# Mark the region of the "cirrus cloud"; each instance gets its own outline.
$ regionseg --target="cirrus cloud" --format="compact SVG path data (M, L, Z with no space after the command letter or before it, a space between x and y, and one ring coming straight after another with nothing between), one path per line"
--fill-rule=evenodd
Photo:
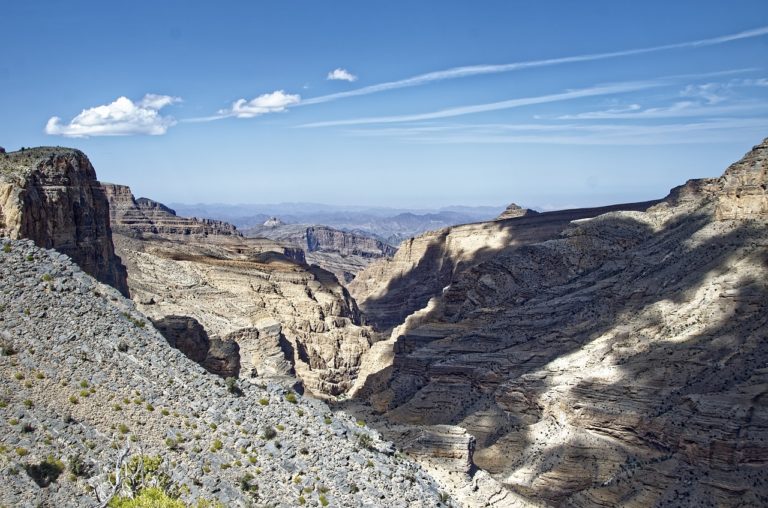
M123 136L140 134L149 135L164 135L169 128L177 123L173 117L160 115L160 109L181 101L180 98L166 95L146 94L143 98L135 102L124 96L118 98L110 104L84 109L68 123L62 123L61 118L56 116L49 118L44 131L50 135L58 135L68 137L112 136Z
M336 68L336 69L328 73L326 80L341 80L351 82L358 80L357 76L351 73L347 70L342 68Z

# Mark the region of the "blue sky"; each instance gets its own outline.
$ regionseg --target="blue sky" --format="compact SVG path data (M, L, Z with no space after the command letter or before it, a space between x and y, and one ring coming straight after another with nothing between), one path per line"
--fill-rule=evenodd
M128 2L8 2L3 5L0 42L0 144L10 150L21 146L60 145L79 147L90 156L101 180L129 184L135 193L162 201L243 203L305 201L335 204L425 207L517 203L549 209L655 198L691 177L715 176L768 134L768 5L763 1L696 1L667 2L566 1L400 2L320 1L252 2Z

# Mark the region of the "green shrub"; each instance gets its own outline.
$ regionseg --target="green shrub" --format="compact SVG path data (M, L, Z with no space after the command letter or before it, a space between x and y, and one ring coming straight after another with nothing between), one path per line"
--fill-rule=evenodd
M112 499L107 506L110 508L187 508L183 502L170 496L160 488L154 487L142 489L137 496L133 498L125 497L117 497Z
M259 401L259 402L262 406L266 406L269 405L269 399L265 398L261 398Z
M53 280L53 277L49 274L45 273L41 278L41 280L45 282L49 282Z
M237 396L242 396L244 391L240 388L237 383L237 378L233 377L226 377L225 384L229 392Z
M78 404L79 402L79 401L76 395L71 395L69 398L69 402L73 404Z
M11 247L10 243L5 243L3 247L3 252L8 253L12 252L11 251Z
M289 393L285 395L285 398L289 403L296 404L298 403L298 401L295 394L293 392L289 392Z
M90 467L85 463L80 455L76 454L77 455L70 456L68 460L68 468L70 472L76 477L88 477L90 474Z
M221 450L223 446L223 442L219 439L215 439L217 440L214 440L211 446L211 451L215 452Z
M126 424L122 423L120 425L119 423L118 429L121 434L126 434L128 433L130 429L129 428Z
M329 505L329 502L325 496L321 494L322 495L319 495L318 499L323 507L325 507Z

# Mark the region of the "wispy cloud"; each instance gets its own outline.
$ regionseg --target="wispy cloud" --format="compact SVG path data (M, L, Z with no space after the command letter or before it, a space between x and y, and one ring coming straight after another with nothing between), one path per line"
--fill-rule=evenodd
M181 98L165 95L147 94L140 100L135 102L123 96L108 104L85 109L68 123L62 123L61 118L54 116L49 119L45 128L45 132L50 135L58 135L67 137L120 136L141 134L150 135L161 135L166 133L168 128L176 124L176 120L169 116L162 116L159 111L168 106L181 101Z
M591 123L547 124L477 124L421 125L391 128L358 129L350 132L355 135L393 137L416 143L443 144L554 144L610 145L692 144L711 143L744 139L745 133L764 133L768 125L768 118L724 118L701 122L654 125L598 124Z
M723 106L707 106L691 101L679 101L669 106L646 108L642 108L637 104L633 104L625 108L612 108L604 110L565 115L554 117L558 120L600 120L623 119L658 119L728 115L745 112L768 109L768 103L747 102Z
M710 38L671 44L619 51L572 56L492 65L478 65L457 67L423 74L404 79L382 83L361 88L312 98L302 101L301 105L308 105L328 102L345 98L382 92L402 88L424 85L432 82L486 74L492 74L508 72L531 68L600 60L673 50L717 45L739 40L753 38L768 35L768 26L731 34Z
M663 86L669 83L665 80L626 82L602 85L558 93L539 96L514 99L490 103L450 108L432 112L406 115L385 116L317 122L305 124L299 127L320 127L412 122L424 121L513 108L532 105L577 99L580 98L616 94Z
M329 80L341 80L351 82L355 82L358 78L357 76L342 68L338 68L330 72L329 72L326 79Z

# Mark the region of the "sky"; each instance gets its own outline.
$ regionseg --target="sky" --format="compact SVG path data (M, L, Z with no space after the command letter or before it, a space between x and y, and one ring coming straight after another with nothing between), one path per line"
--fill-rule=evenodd
M169 1L96 2L74 1L4 2L0 16L0 145L11 151L23 146L58 145L80 148L91 158L100 180L130 185L135 194L170 203L262 203L295 202L425 208L452 205L500 205L512 202L545 209L656 199L690 178L715 176L768 135L768 3L763 1L602 1L362 2L358 1L207 2Z

